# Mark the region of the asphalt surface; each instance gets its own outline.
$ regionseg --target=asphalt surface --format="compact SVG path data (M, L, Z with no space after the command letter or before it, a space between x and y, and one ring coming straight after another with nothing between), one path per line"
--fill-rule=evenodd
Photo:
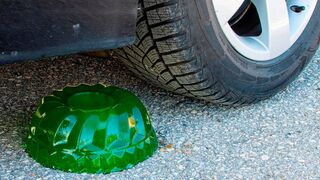
M270 178L293 179L320 179L320 51L299 78L289 88L270 99L247 107L235 108L221 107L175 95L147 84L130 73L116 60L112 59L105 60L76 55L0 66L0 179L63 179L87 179L91 178L100 179L181 179L192 178L196 179L249 178L266 179ZM131 90L140 97L149 111L160 142L160 148L153 157L129 170L109 175L73 174L45 168L31 159L24 151L24 140L33 113L41 97L47 95L55 89L60 89L67 85L75 85L79 83L102 83L116 85Z

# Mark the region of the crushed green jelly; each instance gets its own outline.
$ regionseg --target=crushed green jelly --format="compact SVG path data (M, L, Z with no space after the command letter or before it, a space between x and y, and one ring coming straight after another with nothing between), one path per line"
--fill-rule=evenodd
M132 93L126 90L115 87L98 84L93 86L85 85L80 85L76 87L67 87L62 90L53 92L51 95L43 98L38 108L33 117L27 140L27 146L26 150L32 158L44 166L69 172L104 173L108 173L128 169L152 156L158 146L155 132L152 126L146 109L140 100Z

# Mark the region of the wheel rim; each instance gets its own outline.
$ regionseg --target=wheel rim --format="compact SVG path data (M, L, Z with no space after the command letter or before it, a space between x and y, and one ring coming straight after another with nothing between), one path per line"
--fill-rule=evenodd
M214 6L214 10L218 19L220 25L226 37L233 47L242 55L252 60L259 61L268 61L280 56L285 52L296 42L303 32L307 25L315 9L318 0L248 0L230 0L226 1L216 0L212 0ZM257 19L258 23L253 24L253 23Z

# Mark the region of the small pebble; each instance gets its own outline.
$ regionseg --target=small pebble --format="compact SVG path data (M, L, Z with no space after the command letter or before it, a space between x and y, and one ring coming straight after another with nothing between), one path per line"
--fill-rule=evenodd
M269 160L269 156L267 155L263 155L262 154L261 159L265 161Z

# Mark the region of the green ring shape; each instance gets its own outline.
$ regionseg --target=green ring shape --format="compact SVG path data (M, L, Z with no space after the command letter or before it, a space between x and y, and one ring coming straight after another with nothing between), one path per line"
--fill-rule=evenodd
M55 91L50 95L43 98L33 117L27 139L27 146L26 150L32 158L44 166L69 172L102 173L107 173L121 171L130 168L152 156L158 146L158 142L146 109L140 100L132 93L126 90L112 86L106 86L99 84L93 86L81 84L75 87L67 87L59 91Z

